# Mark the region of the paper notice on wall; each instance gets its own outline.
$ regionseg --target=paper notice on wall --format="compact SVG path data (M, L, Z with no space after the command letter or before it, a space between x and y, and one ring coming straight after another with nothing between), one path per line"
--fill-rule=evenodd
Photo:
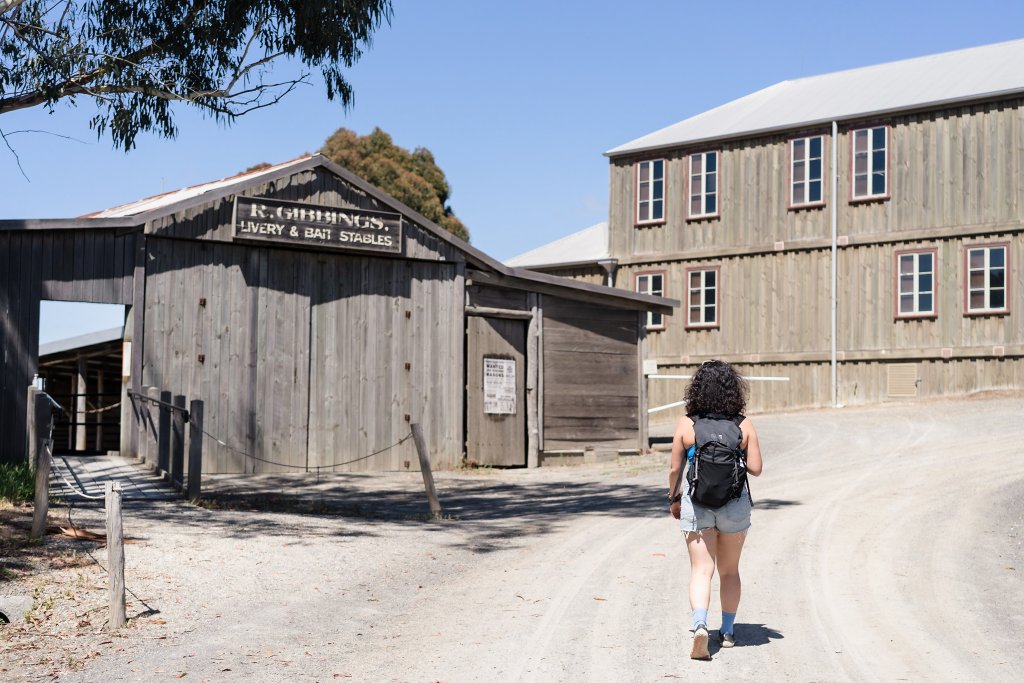
M484 414L516 414L516 361L510 359L484 358Z

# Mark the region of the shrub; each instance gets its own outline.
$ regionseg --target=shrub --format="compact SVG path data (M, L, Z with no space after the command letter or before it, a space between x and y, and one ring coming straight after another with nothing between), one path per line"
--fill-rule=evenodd
M0 463L0 502L14 503L31 500L34 494L34 475L28 463Z

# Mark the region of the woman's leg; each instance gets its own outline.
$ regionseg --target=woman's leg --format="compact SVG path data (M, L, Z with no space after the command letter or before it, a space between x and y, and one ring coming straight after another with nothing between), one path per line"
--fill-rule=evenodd
M720 579L720 591L721 605L723 613L736 614L741 595L741 583L739 571L739 562L742 549L745 539L746 531L736 533L718 534L717 545L717 566Z
M710 603L711 583L716 564L716 555L719 535L717 529L710 528L697 532L688 532L686 536L687 546L691 567L691 572L689 586L689 597L691 609L702 609L706 611Z

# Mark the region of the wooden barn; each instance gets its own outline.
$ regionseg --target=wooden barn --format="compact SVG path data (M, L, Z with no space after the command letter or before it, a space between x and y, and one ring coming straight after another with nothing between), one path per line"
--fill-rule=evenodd
M587 281L601 280L611 271L616 288L682 299L683 314L670 319L652 312L648 321L648 349L661 374L685 376L704 359L723 358L758 380L751 384L752 410L878 402L1022 387L1024 378L1024 72L1024 40L782 82L610 150L610 209L606 243L584 240L583 259L564 248L569 238L511 260L516 266ZM651 406L678 401L679 382L651 381Z
M25 457L26 391L38 367L40 300L110 303L126 305L122 373L124 392L150 387L204 402L204 472L268 472L332 466L381 451L334 471L418 469L409 423L422 423L436 468L456 468L465 461L502 466L538 465L547 458L645 447L646 423L640 370L648 311L671 314L673 301L506 267L322 156L317 155L73 219L0 220L0 460L15 461ZM133 452L133 429L124 429L120 451ZM123 425L132 418L127 399L118 417Z

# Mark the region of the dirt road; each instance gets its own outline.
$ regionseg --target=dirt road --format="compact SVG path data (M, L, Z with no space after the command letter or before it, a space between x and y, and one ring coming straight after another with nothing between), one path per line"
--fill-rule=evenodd
M711 663L688 660L687 562L677 523L666 514L664 455L611 466L441 476L438 486L450 520L430 524L414 519L422 506L412 476L364 481L362 490L345 494L347 504L358 504L366 517L318 516L207 510L172 503L130 511L125 527L144 541L127 549L128 583L160 615L142 618L126 635L89 645L97 653L61 681L148 680L279 681L659 681L668 679L826 681L1017 680L1024 667L1024 459L1020 452L1024 397L1005 397L797 413L756 417L765 454L765 474L752 482L756 511L741 566L744 583L735 650L713 651ZM8 665L15 677L44 673L42 649ZM712 629L719 621L716 590L710 617ZM83 524L100 513L82 511Z

